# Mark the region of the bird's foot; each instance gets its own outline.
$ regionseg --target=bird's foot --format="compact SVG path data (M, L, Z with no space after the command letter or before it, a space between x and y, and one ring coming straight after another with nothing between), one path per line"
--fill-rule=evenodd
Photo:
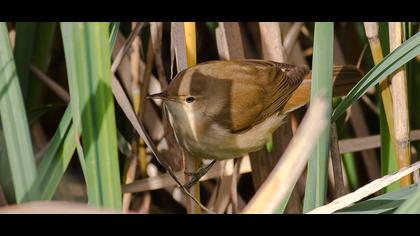
M182 186L185 187L187 189L191 188L194 185L209 171L216 162L216 160L213 160L209 165L200 167L196 172L184 172L184 174L191 177L191 180Z

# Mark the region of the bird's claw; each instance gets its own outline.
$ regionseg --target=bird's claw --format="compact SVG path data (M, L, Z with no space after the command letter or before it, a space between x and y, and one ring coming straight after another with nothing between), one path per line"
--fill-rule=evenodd
M192 178L191 179L191 180L182 186L185 187L187 189L191 188L194 185L206 174L215 163L217 161L213 160L209 165L202 167L201 167L195 172L189 172L185 171L184 174Z

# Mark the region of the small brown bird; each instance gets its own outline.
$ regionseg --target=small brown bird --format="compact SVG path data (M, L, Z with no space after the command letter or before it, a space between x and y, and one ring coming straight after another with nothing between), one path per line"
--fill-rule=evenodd
M245 154L262 149L271 135L282 123L287 114L309 102L311 87L311 73L307 66L299 66L263 60L235 60L231 61L210 61L193 66L178 73L171 82L166 91L148 97L154 99L162 99L169 115L169 120L174 131L177 142L193 157L201 159L221 160L239 157ZM362 77L362 73L354 66L335 66L333 72L335 81L334 86L334 95L345 95L358 80Z

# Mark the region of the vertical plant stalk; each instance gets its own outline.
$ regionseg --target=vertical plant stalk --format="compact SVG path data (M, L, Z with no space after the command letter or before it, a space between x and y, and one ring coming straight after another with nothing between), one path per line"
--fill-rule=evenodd
M417 60L413 60L407 63L406 68L407 81L408 85L409 93L408 91L409 97L409 111L420 111L420 103L418 102L420 99L420 93L417 92L420 91L420 64L419 62L420 58L418 55ZM414 35L418 30L419 28L417 24L417 31L413 22L403 22L404 26L404 38L405 40L409 38ZM416 129L420 128L420 112L410 112L410 122L411 120L410 129ZM411 141L411 145L417 149L415 150L420 150L420 141L412 142Z
M37 173L33 151L23 97L10 44L6 23L0 22L0 110L2 126L4 134L10 170L12 176L14 189L15 193L16 203L20 203L26 201L35 200L39 198L38 188L35 184Z
M333 167L334 177L335 197L337 198L342 196L345 194L344 187L344 177L342 169L342 162L339 147L338 141L338 137L336 123L334 122L331 127L331 150L330 148L332 164Z
M151 80L154 57L153 43L151 39L149 39L147 50L146 59L146 64L141 85L139 110L137 111L138 115L138 119L142 122L144 122L144 116L146 109L145 110L146 102L146 96L149 89ZM139 150L139 154L138 152L139 160L138 159L139 165L141 179L147 177L147 165L148 163L146 151L146 146L144 140L141 138L139 138L138 142ZM141 212L146 213L150 207L150 202L151 198L150 193L145 193L143 196L143 200L140 209Z
M334 23L330 22L315 22L314 44L314 48L312 74L311 101L320 96L330 103L326 110L326 116L331 118L332 107L331 109L332 92L333 52L334 28ZM329 123L317 141L315 150L310 161L309 159L303 211L307 212L325 203L327 191L327 174L328 158L330 139L330 123Z
M390 88L390 83L388 78L379 83L379 88L381 96L380 109L385 112L385 117L381 114L380 121L381 130L385 129L385 122L389 132L381 135L381 169L383 175L390 171L388 166L391 166L391 162L395 161L390 159L396 154L396 144L394 130L393 103ZM383 52L379 35L379 26L377 22L364 22L365 32L368 39L375 66L383 59ZM385 191L392 188L390 185ZM390 141L391 145L388 145Z
M138 149L137 148L133 146L132 151L132 155L128 157L125 161L127 162L126 167L124 171L124 184L128 184L133 182L135 178L137 163L137 157L136 153L138 153ZM127 214L130 210L130 206L132 198L132 194L130 193L124 193L123 196L122 211Z
M389 131L394 148L395 148L395 139L394 130L393 125L394 127L394 121L392 105L392 100L390 88L389 79L384 79L380 84L380 91L384 107L386 117ZM364 24L367 37L368 37L369 43L373 57L374 63L376 66L383 58L381 43L379 37L379 27L377 22L365 22Z
M265 59L273 60L279 62L287 62L286 56L287 57L282 38L280 26L279 22L260 22L259 25L260 30L261 40L262 53Z
M394 118L394 123L396 147L396 151L398 163L400 169L410 165L410 147L409 134L410 130L409 121L407 87L407 83L404 66L402 67L395 72L394 72L391 78L392 97ZM401 45L403 34L401 22L390 22L389 25L390 47L390 52L391 52ZM411 176L407 175L400 180L401 187L405 187L411 184Z
M293 31L295 31L297 23L292 24L291 22L280 22L280 26L283 32L288 32L284 39L284 46L286 50L288 57L288 61L293 64L298 65L303 65L307 64L306 60L305 59L305 54L300 44L296 43L294 44L292 40L296 36L293 36ZM290 53L287 51L290 50Z
M234 214L238 213L240 209L239 208L238 199L237 184L240 177L240 171L239 173L241 162L242 162L242 158L237 158L239 159L234 159L234 164L232 176L232 182L230 192L230 196L232 208L232 214Z
M366 34L368 38L372 53L375 66L383 59L383 55L381 45L379 38L379 28L377 22L365 22L365 28ZM385 112L388 123L388 127L391 135L391 138L395 136L393 132L394 131L393 126L392 102L391 92L389 86L389 80L387 79L380 82L380 91L381 95L384 105Z
M196 28L195 22L184 22L185 43L186 47L187 63L188 67L195 65L197 61L196 52ZM194 172L201 166L201 161L188 157L186 160L186 172ZM190 191L195 198L200 202L200 185L198 181L196 185L191 187ZM190 199L187 200L191 203L187 205L193 206L189 213L202 213L201 208ZM190 180L189 177L185 179Z
M381 140L380 157L381 163L380 167L382 176L387 174L392 173L398 170L398 164L395 147L389 131L388 126L386 114L384 109L383 100L379 97L378 103L380 123L380 128L379 126ZM389 27L388 22L378 22L379 28L379 38L381 43L382 51L385 56L389 54ZM400 184L399 181L384 188L384 192L388 193L400 188ZM377 89L380 92L379 84ZM372 59L372 65L374 64ZM377 93L379 96L381 94Z
M245 54L243 42L241 35L239 23L237 22L219 22L218 27L215 32L216 33L217 45L218 50L219 58L223 60L236 59L241 59L245 58Z
M131 85L133 104L133 109L137 116L140 109L140 89L139 85L140 79L140 70L139 66L140 54L139 52L140 48L140 38L135 34L131 47L132 50L130 55L131 75L131 79L132 83ZM128 184L133 182L135 177L137 164L137 158L139 154L138 149L141 139L137 140L136 136L134 134L134 139L132 143L132 151L131 156L126 160L126 166L124 176L124 184ZM123 212L128 212L130 205L132 197L132 193L123 193ZM132 23L132 30L134 30L137 23Z
M303 24L303 22L294 22L292 26L290 28L288 32L288 33L284 39L284 43L285 55L289 56L297 43L299 42L298 39L298 37L302 28Z

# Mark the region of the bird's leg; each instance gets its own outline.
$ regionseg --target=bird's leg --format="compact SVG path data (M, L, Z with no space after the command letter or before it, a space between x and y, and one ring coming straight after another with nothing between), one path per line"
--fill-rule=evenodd
M211 163L206 166L204 166L200 167L197 171L193 173L191 172L185 172L184 171L185 175L190 176L192 177L190 181L187 183L183 185L186 189L188 189L198 182L212 167L216 162L216 160L213 160Z

